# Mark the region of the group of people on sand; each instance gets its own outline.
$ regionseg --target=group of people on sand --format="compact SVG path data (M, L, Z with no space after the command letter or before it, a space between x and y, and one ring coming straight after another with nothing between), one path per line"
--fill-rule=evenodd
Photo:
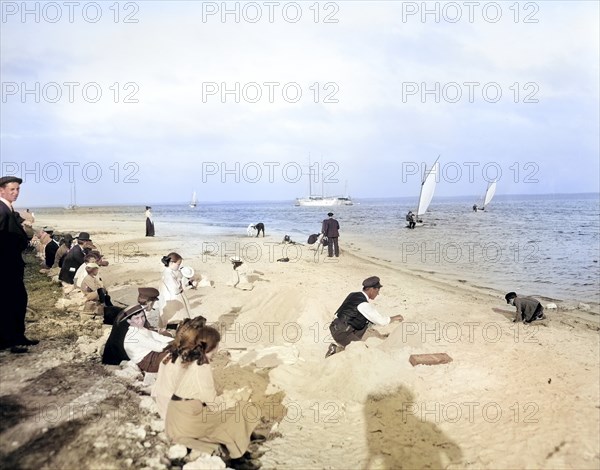
M24 265L22 253L30 244L31 238L36 239L38 253L46 269L55 270L67 296L79 289L87 302L93 302L104 307L104 320L110 320L112 327L102 354L102 363L116 366L127 360L146 374L157 373L151 394L165 423L166 433L173 442L208 453L224 456L231 468L256 468L248 451L251 442L265 440L264 436L253 433L257 423L248 421L244 413L232 413L230 408L242 406L250 399L250 390L245 389L236 396L218 396L210 364L219 347L221 337L218 330L207 325L204 316L193 316L184 290L194 283L186 275L182 266L183 258L176 252L171 252L161 258L163 269L159 287L138 287L137 303L123 308L113 306L107 291L98 275L101 266L109 265L94 246L89 232L80 232L76 238L66 234L56 238L54 229L47 227L30 238L22 225L26 222L12 206L19 194L21 179L13 177L1 177L0 182L0 267L9 275L0 284L0 295L3 300L3 327L0 331L2 349L10 348L12 352L25 352L27 347L39 343L25 336L25 319L27 296L23 279ZM362 281L362 290L348 294L336 311L329 328L334 341L328 348L325 357L339 353L352 342L364 339L371 325L383 326L403 319L401 315L386 316L377 311L371 302L377 298L383 286L378 276L370 276ZM542 305L535 299L517 296L514 291L505 296L507 302L516 308L515 321L531 322L545 319ZM321 232L334 240L338 236L339 224L330 212ZM337 243L332 243L330 255L340 256Z
M155 400L160 415L164 422L167 435L173 442L202 452L221 456L231 468L259 468L248 451L251 441L264 441L265 437L253 432L258 422L250 421L242 414L225 411L237 407L244 406L251 396L248 389L238 402L217 394L210 362L219 349L220 333L214 328L206 325L206 319L201 316L183 318L177 325L176 330L153 328L146 315L153 309L154 303L160 300L160 292L153 287L138 288L138 303L122 311L116 318L103 351L102 362L108 365L119 365L123 361L133 361L144 373L157 373L151 395Z

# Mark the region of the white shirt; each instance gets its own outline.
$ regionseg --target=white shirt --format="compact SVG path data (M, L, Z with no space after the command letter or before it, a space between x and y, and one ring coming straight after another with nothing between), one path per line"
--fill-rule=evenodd
M362 293L365 297L367 301L359 304L357 308L360 313L372 323L380 326L384 326L390 324L391 318L378 312L368 301L369 299L366 293L363 290Z
M176 363L172 363L169 356L169 362L166 364L161 361L156 380L151 392L151 396L155 399L158 409L162 419L166 419L167 408L173 394L180 380L181 375L185 372L185 368L181 367L181 358L177 359Z
M77 270L74 276L74 282L75 286L81 289L83 280L87 275L88 274L86 270L87 263L82 263L80 267Z
M167 344L174 340L173 338L162 335L146 328L140 328L130 325L126 334L123 345L126 353L130 360L136 364L140 362L147 355L151 352L162 352Z

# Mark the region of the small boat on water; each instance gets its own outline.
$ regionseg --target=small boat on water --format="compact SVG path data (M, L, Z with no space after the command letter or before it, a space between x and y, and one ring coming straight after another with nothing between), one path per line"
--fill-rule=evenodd
M323 187L324 181L323 174L321 174L321 195L313 195L312 190L312 177L314 173L310 163L310 156L309 159L309 197L297 198L295 202L295 206L325 207L342 206L350 206L354 204L351 198L347 193L347 186L346 189L346 196L325 196Z
M439 156L438 157L428 172L425 167L424 175L422 181L418 205L415 213L412 215L416 217L416 226L423 226L424 224L422 217L427 211L433 197L440 169ZM407 219L407 227L411 226L410 223Z
M195 208L197 205L197 196L196 191L193 191L192 197L189 206L191 208Z
M483 203L481 207L476 204L473 206L473 210L476 211L485 211L486 206L489 205L493 198L495 194L496 190L496 185L497 181L495 180L489 183L485 194L483 198Z
M70 191L70 203L69 205L65 207L65 209L70 210L75 210L78 208L76 200L76 190L75 181L73 181Z

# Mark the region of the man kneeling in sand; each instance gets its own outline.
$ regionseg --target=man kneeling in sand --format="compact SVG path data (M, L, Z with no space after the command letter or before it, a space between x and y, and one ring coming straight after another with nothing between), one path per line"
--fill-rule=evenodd
M544 310L540 302L533 298L529 297L518 297L515 292L509 292L505 297L507 303L516 307L516 315L512 322L517 322L530 323L534 321L545 319Z
M382 286L379 277L373 276L364 280L362 284L363 288L361 292L354 292L349 294L335 313L336 317L330 325L330 329L332 336L336 343L332 343L329 347L325 357L328 357L342 350L352 341L360 341L371 323L381 326L387 325L392 321L402 321L403 317L399 315L389 317L378 312L369 302L377 297Z

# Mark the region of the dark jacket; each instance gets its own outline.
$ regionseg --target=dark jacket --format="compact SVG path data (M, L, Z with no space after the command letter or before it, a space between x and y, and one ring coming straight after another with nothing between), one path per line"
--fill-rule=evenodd
M25 231L19 221L20 217L17 212L13 212L6 204L0 201L0 263L6 267L15 266L24 267L24 262L22 256L22 252L28 247L29 239Z
M51 268L54 264L56 253L59 247L58 243L53 239L45 245L45 264L47 268Z
M543 308L540 302L533 298L529 297L515 297L514 302L517 312L517 319L527 322L531 322L535 315L536 315L543 311Z
M78 268L83 264L85 256L84 252L81 246L78 244L71 248L65 256L60 272L58 279L69 284L74 284L74 276Z
M356 330L361 330L365 328L369 322L366 317L365 317L359 312L357 307L362 303L367 302L364 292L353 292L348 295L336 312L336 316Z
M124 343L126 335L130 325L125 319L121 321L115 321L105 346L102 358L102 364L119 365L122 361L126 361L130 360L124 349Z
M340 229L339 223L336 219L330 218L323 220L321 233L322 232L326 237L331 238L335 238L339 237L339 227Z

